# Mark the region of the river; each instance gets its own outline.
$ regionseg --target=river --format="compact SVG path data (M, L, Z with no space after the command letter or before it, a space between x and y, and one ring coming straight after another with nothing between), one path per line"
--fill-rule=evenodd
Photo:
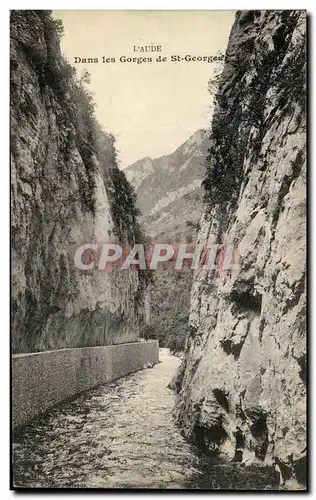
M83 394L71 401L54 408L45 416L24 427L13 436L13 477L15 486L25 488L146 488L169 489L263 489L272 487L275 479L271 472L245 468L206 457L183 438L172 417L172 411L176 396L167 386L181 361L166 349L160 349L160 363L154 366Z

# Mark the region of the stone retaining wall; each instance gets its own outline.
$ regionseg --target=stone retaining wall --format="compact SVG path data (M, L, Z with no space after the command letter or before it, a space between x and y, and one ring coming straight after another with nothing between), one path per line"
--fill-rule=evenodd
M12 362L12 408L13 428L22 425L39 415L44 413L53 406L84 391L116 379L141 369L148 362L157 363L159 359L159 350L158 341L152 340L144 342L139 342L105 346L67 349L34 353L20 354L13 355Z

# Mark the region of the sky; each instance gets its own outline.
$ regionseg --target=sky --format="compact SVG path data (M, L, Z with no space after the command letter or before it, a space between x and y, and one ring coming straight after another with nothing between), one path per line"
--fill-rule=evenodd
M234 20L234 11L129 11L66 10L53 12L53 17L62 19L64 26L64 35L61 42L62 52L71 64L76 67L79 75L84 68L88 70L91 76L90 90L94 93L97 119L107 132L111 132L115 136L121 169L142 158L148 156L153 158L170 153L183 143L198 129L209 127L213 99L207 90L207 82L219 64L215 62L171 62L171 55L187 56L216 56L220 50L224 54L227 45L229 33ZM121 56L132 57L152 57L153 62L140 64L118 62ZM134 52L134 46L161 46L161 52L148 53ZM75 63L75 58L97 58L99 63ZM116 63L102 63L102 56L116 59ZM167 62L155 62L159 55L167 58Z

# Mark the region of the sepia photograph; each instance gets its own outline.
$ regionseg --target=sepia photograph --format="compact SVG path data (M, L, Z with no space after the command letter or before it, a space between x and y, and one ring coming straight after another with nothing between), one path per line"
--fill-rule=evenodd
M302 492L308 490L306 269L307 265L307 131L307 12L303 10L10 10L10 87L11 379L11 490L150 490Z

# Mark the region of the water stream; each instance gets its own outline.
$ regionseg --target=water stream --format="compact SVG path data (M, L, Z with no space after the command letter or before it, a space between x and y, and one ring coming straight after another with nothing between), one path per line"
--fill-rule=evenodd
M83 394L71 401L52 409L46 416L33 422L22 429L13 438L14 483L16 487L82 488L125 488L192 489L264 489L272 486L273 476L262 470L247 469L202 455L200 451L186 441L182 436L172 417L172 411L176 396L167 386L181 360L171 355L167 349L160 349L161 362L151 369L146 369Z

